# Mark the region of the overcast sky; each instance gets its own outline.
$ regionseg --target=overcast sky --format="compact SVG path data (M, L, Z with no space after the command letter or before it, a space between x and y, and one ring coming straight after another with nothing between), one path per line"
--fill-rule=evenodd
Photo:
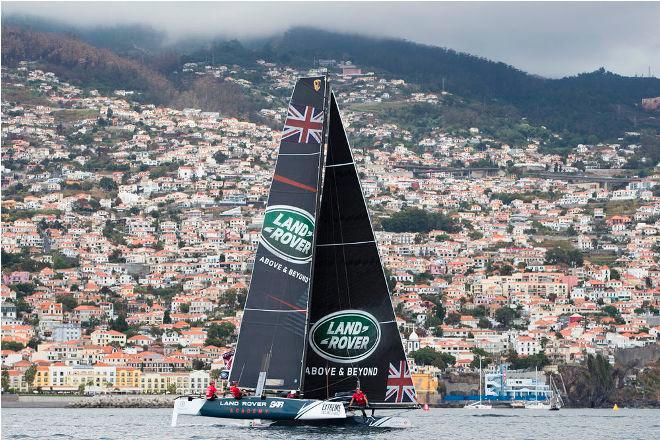
M392 3L370 2L363 3L271 2L267 3L165 2L104 3L70 2L8 2L2 1L2 14L29 14L80 25L143 23L166 31L173 38L187 34L219 35L245 38L269 35L296 25L305 25L369 35L403 38L417 42L446 47L508 63L529 72L551 77L556 77L594 70L601 66L624 75L647 74L650 65L653 76L660 76L660 3L437 3Z

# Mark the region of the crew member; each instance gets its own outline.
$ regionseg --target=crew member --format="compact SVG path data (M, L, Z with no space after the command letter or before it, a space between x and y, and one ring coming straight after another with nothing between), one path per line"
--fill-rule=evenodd
M291 398L295 399L299 398L299 392L296 390L290 390L290 391L286 396L287 398Z
M209 400L215 400L217 397L217 390L215 386L215 381L211 381L206 391L206 399Z
M366 411L363 409L369 407L369 403L366 394L358 387L355 391L348 406L350 407L354 405L361 408L362 414L365 421L367 420ZM372 408L371 417L373 417L375 409Z
M243 393L241 389L238 386L238 385L237 381L233 381L231 386L229 390L232 395L235 399L239 400L243 397Z

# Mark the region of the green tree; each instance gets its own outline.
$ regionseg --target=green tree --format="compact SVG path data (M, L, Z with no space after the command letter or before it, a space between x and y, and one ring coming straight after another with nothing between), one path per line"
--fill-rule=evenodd
M610 271L610 279L613 280L620 280L621 278L621 276L618 270L614 268L611 268ZM659 188L660 186L660 185L658 186Z
M495 313L495 319L500 323L502 327L507 329L511 326L513 322L518 316L517 311L509 307L504 306L498 309Z
M126 320L126 315L122 314L119 314L115 320L111 321L110 328L113 330L124 333L128 331L129 330L129 326Z
M576 266L578 267L583 265L583 255L578 249L571 247L566 248L557 246L549 249L546 253L546 261L551 264L563 264L571 266Z
M69 312L78 307L78 303L74 296L72 295L58 295L56 298L57 302L61 303L63 308L65 312Z
M513 267L507 264L504 264L498 268L499 274L502 276L511 276L513 273Z
M445 323L448 325L455 326L460 324L460 319L461 315L455 312L448 313L445 319Z
M226 345L230 342L230 338L234 335L235 330L236 330L234 325L230 323L226 322L222 322L218 324L211 324L207 331L207 337L205 345L212 345L221 347Z
M436 318L441 322L445 320L446 314L446 310L441 301L438 301L433 308L433 313Z
M478 231L471 231L468 235L470 239L475 240L477 240L483 238L483 233L482 233Z
M485 368L492 363L493 359L492 360L492 355L481 348L476 347L471 350L474 355L474 358L470 365L474 369L479 368L479 358L481 358L481 368Z
M107 177L102 177L99 182L99 187L105 191L109 192L116 191L118 190L118 186L116 182L112 179Z
M218 151L213 154L213 157L217 164L223 164L228 158L228 156L220 151Z
M186 303L181 303L179 307L179 311L182 313L189 313L190 308L190 304Z
M3 369L1 375L1 384L2 388L5 392L8 391L9 387L9 375L7 370Z
M415 208L408 209L395 213L391 217L383 219L381 223L385 230L391 232L408 232L427 233L433 230L441 230L451 233L459 232L461 229L460 225L452 218L440 213L433 213L420 209Z
M32 364L26 370L24 374L25 380L29 387L32 387L33 385L37 370L36 365Z
M477 326L480 328L484 329L488 329L492 328L492 324L491 321L484 317L481 317L478 322Z
M18 342L14 341L8 341L2 340L1 343L1 349L4 350L19 351L25 348L24 345Z
M507 356L507 360L510 364L510 369L533 369L538 368L539 370L551 363L550 359L547 357L543 351L542 352L524 357L519 357L515 350L511 350Z
M454 365L456 361L455 357L449 354L437 352L436 350L431 347L425 347L412 352L408 355L413 358L418 365L431 365L441 369L447 368L447 366Z

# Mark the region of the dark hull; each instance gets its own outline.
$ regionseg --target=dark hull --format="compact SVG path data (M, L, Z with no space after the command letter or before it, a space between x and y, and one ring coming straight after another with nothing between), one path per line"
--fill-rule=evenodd
M176 426L177 415L193 415L226 419L253 420L320 420L346 418L346 414L343 403L339 402L304 399L298 399L271 397L265 398L250 396L241 399L229 398L219 398L215 400L206 400L199 397L183 396L176 399L174 403L172 425Z
M206 402L200 410L200 415L209 417L243 419L254 419L256 418L270 420L293 420L300 412L305 405L309 405L315 401L304 399L268 398L264 399L257 397L245 397L239 400L232 398L224 398Z

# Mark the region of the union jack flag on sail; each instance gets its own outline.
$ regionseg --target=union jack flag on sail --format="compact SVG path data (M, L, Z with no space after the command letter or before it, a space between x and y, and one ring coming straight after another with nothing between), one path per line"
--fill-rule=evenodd
M230 370L231 369L233 360L233 357L235 353L233 349L229 351L225 352L222 354L222 358L224 362L226 370Z
M285 122L282 138L283 142L312 143L320 144L322 135L323 123L323 111L310 106L297 105L291 104L289 106L287 118Z
M398 363L398 367L391 363L389 365L389 373L387 383L387 389L385 397L385 401L392 401L397 403L408 402L416 402L416 394L407 362L403 360Z

